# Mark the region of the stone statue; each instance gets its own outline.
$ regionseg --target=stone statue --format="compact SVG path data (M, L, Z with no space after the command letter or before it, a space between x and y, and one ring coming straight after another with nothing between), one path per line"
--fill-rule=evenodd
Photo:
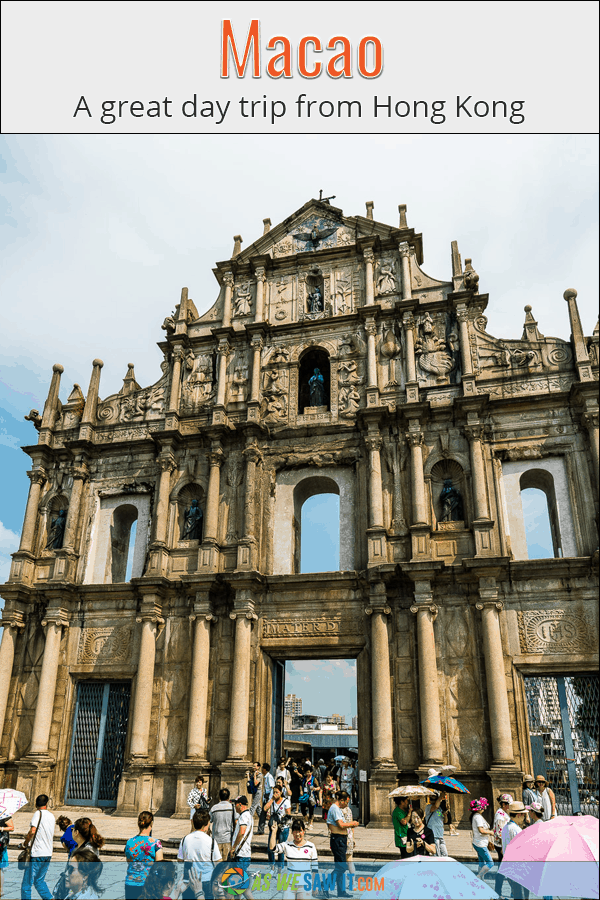
M184 511L184 520L181 535L181 540L202 540L202 534L203 514L197 499L193 499L189 508Z
M250 285L249 283L245 283L237 288L236 296L234 300L235 316L247 316L251 314L252 295Z
M380 295L396 292L397 290L396 278L393 272L393 264L386 260L381 266L379 276L377 282L377 290Z
M314 407L318 407L326 405L324 380L323 376L320 372L319 368L315 368L313 376L308 381L309 386L311 406Z
M464 520L463 502L461 494L459 490L453 486L451 478L446 478L440 494L440 499L442 507L442 513L440 521L445 522L456 521L460 521Z
M32 422L35 428L39 431L41 427L42 421L42 417L37 409L31 409L28 415L24 415L24 419Z
M66 524L66 515L67 511L64 509L60 509L57 516L51 521L51 525L46 546L46 549L52 550L62 549Z
M323 296L320 287L317 285L308 295L308 304L310 313L316 313L324 311L324 305Z

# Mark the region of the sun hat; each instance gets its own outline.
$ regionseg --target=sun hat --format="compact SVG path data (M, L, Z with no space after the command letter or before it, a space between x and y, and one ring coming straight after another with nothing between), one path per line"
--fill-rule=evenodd
M536 802L534 802L524 808L528 809L538 814L542 815L544 811L543 804Z
M525 774L523 777L523 783L532 782L536 781L535 780L534 776L529 774Z
M430 768L428 771L428 777L432 777L436 776L440 774L440 770L435 768Z
M470 802L470 807L471 811L477 812L481 812L489 806L488 800L484 797L480 797L479 799L476 799Z
M501 793L497 798L497 802L502 803L506 803L510 804L513 803L514 798L508 793Z
M509 805L508 812L512 814L526 812L526 808L521 801L514 801Z
M546 778L544 776L538 775L537 775L534 780L536 782L541 781L546 784L548 783Z

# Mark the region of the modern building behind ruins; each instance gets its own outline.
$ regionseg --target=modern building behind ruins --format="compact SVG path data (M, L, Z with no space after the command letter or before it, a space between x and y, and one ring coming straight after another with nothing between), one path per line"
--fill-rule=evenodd
M572 332L570 339L544 337L528 305L522 333L501 341L489 332L478 274L452 244L450 280L440 281L424 273L422 236L408 226L403 206L397 228L376 222L369 202L366 215L348 217L327 202L312 200L243 250L237 236L232 258L217 264L218 299L202 316L184 288L180 302L164 323L162 377L143 389L129 364L120 393L100 399L102 361L94 360L87 396L76 384L64 405L58 400L62 366L56 365L43 415L30 414L39 440L25 449L32 459L29 496L20 544L6 585L0 665L0 765L5 783L34 796L44 789L59 803L113 806L125 816L151 806L162 815L187 815L186 796L198 770L210 775L212 797L221 781L243 787L248 760L275 758L282 749L285 659L357 658L360 769L367 771L370 819L387 821L391 788L423 778L433 763L450 762L475 796L519 791L522 773L546 769L564 810L587 800L598 786L598 724L591 705L597 697L598 330L584 336L573 289L565 292ZM339 572L300 573L301 505L318 492L340 495ZM553 543L552 559L529 559L520 492L531 487L545 494Z

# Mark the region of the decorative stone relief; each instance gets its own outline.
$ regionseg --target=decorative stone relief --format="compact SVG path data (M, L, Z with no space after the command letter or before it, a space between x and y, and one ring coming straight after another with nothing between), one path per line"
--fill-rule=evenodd
M376 295L383 296L398 292L398 280L395 271L395 261L390 258L382 258L379 263L376 284Z
M518 622L521 651L525 653L569 653L575 651L588 651L594 649L593 637L588 623L583 617L560 610L529 610L524 612L518 611Z
M131 632L127 629L116 629L112 627L98 628L83 628L81 632L77 658L79 663L90 663L103 662L110 663L127 661L130 652Z
M234 317L238 318L250 316L252 312L252 286L250 282L245 282L236 286L233 299Z
M279 620L275 621L263 620L263 639L286 637L296 637L317 638L327 636L333 636L341 634L356 633L362 634L363 630L362 623L356 622L350 617L329 618L321 617L322 618Z
M263 399L261 405L261 417L266 424L276 424L280 425L287 421L288 409L288 402L287 397L288 391L287 374L286 370L272 369L266 369L263 376Z
M181 394L181 411L185 414L193 413L213 398L214 389L213 372L213 360L209 354L200 354L196 356L190 349L186 354L184 364L184 377Z
M418 324L418 336L415 342L415 352L419 371L418 380L420 384L449 383L449 373L455 368L455 361L450 353L447 341L437 335L435 325L431 315L427 313L420 317Z
M229 399L233 402L244 402L246 398L248 378L249 376L249 366L242 357L236 364L232 378Z

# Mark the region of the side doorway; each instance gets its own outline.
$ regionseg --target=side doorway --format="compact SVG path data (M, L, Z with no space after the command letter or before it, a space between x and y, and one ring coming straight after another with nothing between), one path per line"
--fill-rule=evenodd
M271 731L271 737L270 758L273 773L277 765L278 761L284 754L284 700L285 678L285 663L277 659L273 660L272 681L273 688L272 692Z
M130 682L91 682L78 683L72 739L65 793L65 805L116 807L118 789L123 769L126 744L131 687Z

